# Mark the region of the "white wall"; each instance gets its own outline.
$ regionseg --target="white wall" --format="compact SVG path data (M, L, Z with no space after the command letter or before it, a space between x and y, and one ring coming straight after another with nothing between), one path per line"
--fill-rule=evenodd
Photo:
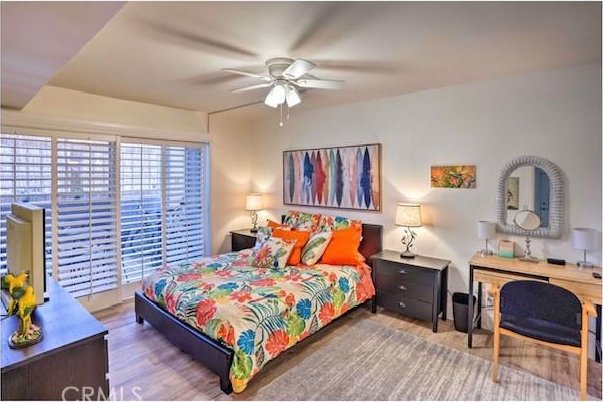
M126 136L135 136L158 139L188 141L204 141L210 143L211 207L210 211L211 231L211 249L213 253L228 250L230 246L228 235L228 231L249 226L247 213L244 209L244 196L249 190L250 178L249 127L247 123L215 116L211 118L208 132L207 115L203 113L105 97L57 87L47 86L40 90L36 96L21 112L3 111L3 127L7 124L41 128L67 129L85 132L104 132Z
M396 203L400 201L416 201L422 204L426 226L419 229L416 251L421 254L453 260L449 288L465 291L468 281L468 258L483 245L477 237L477 220L495 220L496 188L500 170L510 160L521 155L531 154L550 159L562 169L566 177L566 214L563 238L559 240L534 239L532 249L534 255L564 258L571 262L578 259L581 253L571 247L571 227L586 226L601 230L601 132L600 63L417 92L408 95L299 113L292 108L291 117L282 129L278 127L275 118L254 123L252 137L255 157L253 163L252 190L264 193L269 207L261 217L276 216L291 208L282 205L282 150L324 147L377 142L382 143L383 211L378 213L341 211L330 209L298 208L359 218L368 223L376 223L385 225L385 248L399 249L402 230L394 225ZM477 190L430 189L430 168L431 164L477 164ZM601 250L589 254L590 258L601 264ZM518 242L524 243L522 238L512 238Z
M211 152L211 184L212 253L219 253L231 251L231 237L229 233L232 230L251 227L250 213L244 210L245 202L245 196L249 193L251 178L251 168L253 155L249 132L250 128L249 123L233 120L224 114L210 116Z

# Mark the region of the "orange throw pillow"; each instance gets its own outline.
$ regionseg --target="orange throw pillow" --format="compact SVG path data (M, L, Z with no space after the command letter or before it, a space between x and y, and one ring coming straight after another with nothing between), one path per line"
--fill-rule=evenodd
M321 258L321 263L332 265L356 265L364 260L358 250L361 242L361 231L357 228L349 228L347 229L337 230L332 232L332 238Z
M295 242L294 248L287 262L287 265L298 265L301 261L301 251L308 241L310 237L310 232L300 230L296 231L288 230L280 228L274 228L271 236L280 238L286 240L294 240Z

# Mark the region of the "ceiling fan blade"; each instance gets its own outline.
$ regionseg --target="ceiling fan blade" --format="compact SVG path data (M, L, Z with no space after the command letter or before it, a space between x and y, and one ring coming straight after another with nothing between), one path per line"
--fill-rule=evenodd
M227 68L225 68L221 70L230 73L242 75L260 79L267 82L271 82L272 80L270 77L242 70Z
M251 90L269 87L272 86L272 83L260 83L262 84L258 84L244 87L232 90L231 89L231 93L239 93Z
M304 88L329 89L342 89L344 81L340 80L332 80L310 79L300 79L295 82L297 86Z
M157 36L160 40L186 47L201 48L219 55L256 58L258 54L244 48L209 37L200 35L195 32L186 30L179 27L174 27L163 23L138 19L133 20Z
M302 76L314 68L315 64L305 60L301 59L297 59L283 72L283 76L288 79L296 79Z
M400 71L400 66L384 61L337 60L314 60L319 67L321 71L341 71L365 73L380 74L392 74Z

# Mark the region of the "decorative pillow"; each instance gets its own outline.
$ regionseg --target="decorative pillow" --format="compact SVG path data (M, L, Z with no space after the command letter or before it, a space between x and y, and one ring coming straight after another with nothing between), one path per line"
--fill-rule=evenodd
M275 228L285 228L290 230L293 229L293 226L289 225L282 224L272 220L268 219L267 222L267 226L274 229Z
M282 239L294 241L295 245L293 251L289 257L286 265L298 265L301 261L302 248L306 245L310 237L310 231L295 230L297 231L285 230L276 227L273 231L273 237L277 237Z
M312 235L302 250L301 255L301 262L306 265L310 266L315 265L322 256L326 249L332 237L332 231L325 231L323 232L317 232Z
M319 220L321 215L297 211L288 211L284 219L283 224L291 226L298 230L308 230L313 231L317 228Z
M321 215L317 226L317 230L320 231L338 230L350 228L354 227L355 228L362 229L362 223L360 220L356 220L338 216Z
M353 227L352 228L332 231L332 238L323 254L320 262L325 264L336 265L356 265L364 261L364 257L358 251L362 237L361 235L361 231Z
M266 237L269 237L273 235L273 231L276 227L282 230L292 231L292 227L283 225L276 222L272 220L268 219L267 222L267 226L263 227L259 227L256 236L256 241L255 248L259 247Z
M256 240L255 247L256 249L263 243L265 239L271 236L272 236L272 228L268 226L266 227L260 227L258 228L258 232L256 234Z
M290 241L274 237L267 237L255 252L251 265L255 267L268 268L285 268L287 261L293 250L295 243L294 241Z

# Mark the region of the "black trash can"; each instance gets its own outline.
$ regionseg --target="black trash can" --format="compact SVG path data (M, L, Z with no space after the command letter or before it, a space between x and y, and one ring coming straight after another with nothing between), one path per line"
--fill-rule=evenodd
M453 307L454 326L457 331L467 333L468 331L468 322L469 294L465 293L457 292L452 295ZM474 309L476 304L476 297L472 295L473 299L473 303Z

